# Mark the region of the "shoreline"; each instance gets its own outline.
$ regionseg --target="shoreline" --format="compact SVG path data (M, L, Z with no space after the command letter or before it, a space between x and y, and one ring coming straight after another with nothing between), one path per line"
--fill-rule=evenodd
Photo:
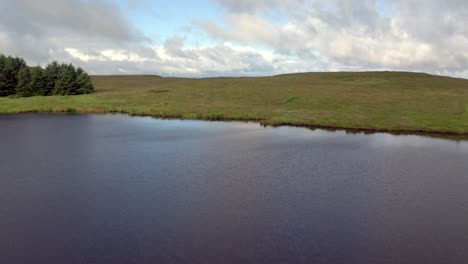
M195 79L165 78L146 76L91 76L96 92L87 95L8 98L0 98L0 113L72 113L95 114L117 113L138 116L150 116L155 118L218 121L253 121L265 126L286 126L305 127L310 129L343 130L353 133L377 133L408 134L468 138L468 80L414 73L394 72L372 72L344 73L307 73L271 77Z
M12 112L4 113L0 111L0 115L11 115L34 114L67 115L125 115L131 117L149 117L164 120L189 120L215 122L235 122L256 123L264 127L289 127L304 128L312 130L318 129L332 132L341 131L352 134L373 134L384 133L393 135L422 136L432 137L456 140L468 140L468 132L443 131L439 131L419 129L397 129L375 128L351 127L298 123L291 122L275 123L268 123L265 119L243 118L212 118L208 117L200 118L191 118L180 115L164 115L137 113L138 114L122 111L85 111L73 109L66 109L68 110L36 111Z

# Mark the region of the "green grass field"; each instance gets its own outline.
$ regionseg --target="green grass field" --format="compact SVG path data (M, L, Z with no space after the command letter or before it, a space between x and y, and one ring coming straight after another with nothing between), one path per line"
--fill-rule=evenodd
M0 113L47 112L112 113L126 113L134 115L148 115L167 118L202 119L213 120L255 120L266 125L293 125L409 132L435 132L461 134L468 134L468 80L414 73L394 72L365 72L361 73L315 73L293 74L270 77L242 78L215 78L197 79L163 78L152 76L96 76L92 78L97 91L92 95L18 98L0 98Z

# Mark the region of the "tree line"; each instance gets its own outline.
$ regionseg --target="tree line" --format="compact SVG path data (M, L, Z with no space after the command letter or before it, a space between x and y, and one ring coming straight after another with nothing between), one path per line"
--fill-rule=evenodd
M83 69L77 68L71 64L60 64L55 61L43 68L39 66L33 67L29 67L23 59L0 54L0 96L16 96L20 97L37 96L62 95L74 95L91 93L95 90L89 76Z

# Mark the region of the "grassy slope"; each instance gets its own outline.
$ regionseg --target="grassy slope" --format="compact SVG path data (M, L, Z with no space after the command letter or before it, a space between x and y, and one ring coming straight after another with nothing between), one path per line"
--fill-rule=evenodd
M393 130L464 133L468 133L468 80L412 73L394 72L367 72L363 73L313 73L282 75L273 77L189 79L163 78L148 76L94 76L93 80L97 90L95 94L69 97L38 97L14 99L10 98L0 98L0 113L35 112L120 112L139 115L201 119L219 119L258 120L265 124L277 125L283 124L328 126L342 128L361 128L383 130Z

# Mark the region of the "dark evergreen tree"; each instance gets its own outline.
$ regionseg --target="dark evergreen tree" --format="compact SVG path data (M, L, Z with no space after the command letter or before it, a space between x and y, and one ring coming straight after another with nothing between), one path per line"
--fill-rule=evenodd
M55 84L55 86L53 92L54 95L73 95L78 94L79 85L77 81L77 74L75 69L73 65L69 64L62 64L59 71L58 78Z
M5 68L7 57L1 54L0 55L0 96L4 96L4 94L6 90L6 81ZM7 95L6 93L5 95Z
M55 61L50 64L46 66L44 73L46 79L47 95L51 95L52 94L55 87L55 84L58 79L58 77L60 69L60 65Z
M45 75L44 74L44 70L40 67L39 66L30 69L31 75L31 86L33 90L33 95L43 96L47 96L49 94L47 84L47 80Z
M4 63L1 75L2 75L2 80L0 84L0 96L6 96L15 94L16 86L18 82L18 74L21 68L26 67L26 63L23 59L10 57L6 57L4 60Z
M80 88L79 87L78 93L81 94L88 94L94 92L94 87L91 80L89 76L83 69L79 68L77 70L77 81Z
M38 66L29 69L24 60L19 58L8 57L0 54L0 96L7 96L16 94L18 96L31 96L38 95L43 96L52 95L71 95L91 93L95 90L88 74L81 68L76 69L72 64L60 64L53 62L44 69Z
M31 85L31 76L29 68L26 65L19 70L18 77L18 82L16 86L16 94L19 96L23 97L32 96L34 93L33 89Z

